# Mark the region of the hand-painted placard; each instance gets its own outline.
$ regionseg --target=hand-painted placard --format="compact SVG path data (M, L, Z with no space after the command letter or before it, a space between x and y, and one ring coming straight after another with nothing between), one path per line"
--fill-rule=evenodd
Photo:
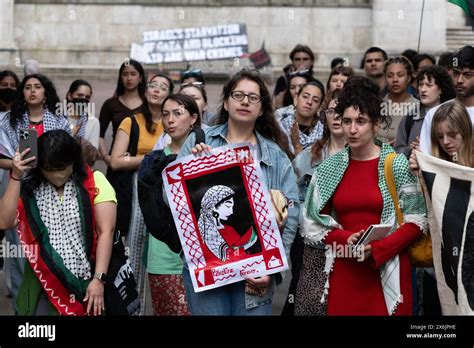
M181 241L195 291L198 292L218 287L250 277L258 277L280 272L289 268L279 230L274 214L270 196L254 149L249 143L231 145L213 149L211 154L186 156L170 164L163 172L163 179L166 192Z

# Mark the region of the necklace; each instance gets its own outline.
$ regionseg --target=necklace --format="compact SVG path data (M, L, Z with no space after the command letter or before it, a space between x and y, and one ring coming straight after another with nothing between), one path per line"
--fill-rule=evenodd
M298 127L300 131L300 132L305 134L308 135L307 133L310 133L310 131L313 126L313 125L306 126L299 124L298 123ZM305 128L302 128L303 127Z

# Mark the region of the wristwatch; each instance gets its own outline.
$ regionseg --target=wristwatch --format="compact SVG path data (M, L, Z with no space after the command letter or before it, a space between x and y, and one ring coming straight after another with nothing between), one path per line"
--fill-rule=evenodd
M95 273L93 277L94 278L95 278L101 281L101 282L106 283L107 281L107 274L105 273Z

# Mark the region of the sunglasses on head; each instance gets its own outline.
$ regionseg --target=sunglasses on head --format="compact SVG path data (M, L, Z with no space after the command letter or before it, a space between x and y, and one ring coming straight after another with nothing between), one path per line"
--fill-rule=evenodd
M307 73L311 72L307 69L303 70L301 70L289 73L288 75L289 77L298 76L304 76L309 74Z
M203 86L203 82L195 81L197 82L193 82L183 83L181 84L181 88L192 86L202 88Z
M183 73L182 77L183 79L193 77L201 77L202 79L203 74L201 69L194 69L192 70L188 70L184 72Z

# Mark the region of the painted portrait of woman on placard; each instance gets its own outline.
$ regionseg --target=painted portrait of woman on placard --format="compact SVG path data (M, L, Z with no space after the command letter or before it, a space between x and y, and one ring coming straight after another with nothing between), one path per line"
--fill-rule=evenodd
M257 233L252 225L242 236L232 226L227 224L228 219L234 212L234 200L235 192L229 187L222 185L215 185L208 190L201 201L201 206L200 215L198 223L201 235L204 242L213 255L223 261L231 260L236 257L238 258L252 247L258 240Z
M201 178L187 180L187 185L193 205L193 209L203 246L204 255L207 261L213 263L223 263L237 261L262 251L260 240L247 194L239 167L233 167L220 172L208 175L205 179Z

